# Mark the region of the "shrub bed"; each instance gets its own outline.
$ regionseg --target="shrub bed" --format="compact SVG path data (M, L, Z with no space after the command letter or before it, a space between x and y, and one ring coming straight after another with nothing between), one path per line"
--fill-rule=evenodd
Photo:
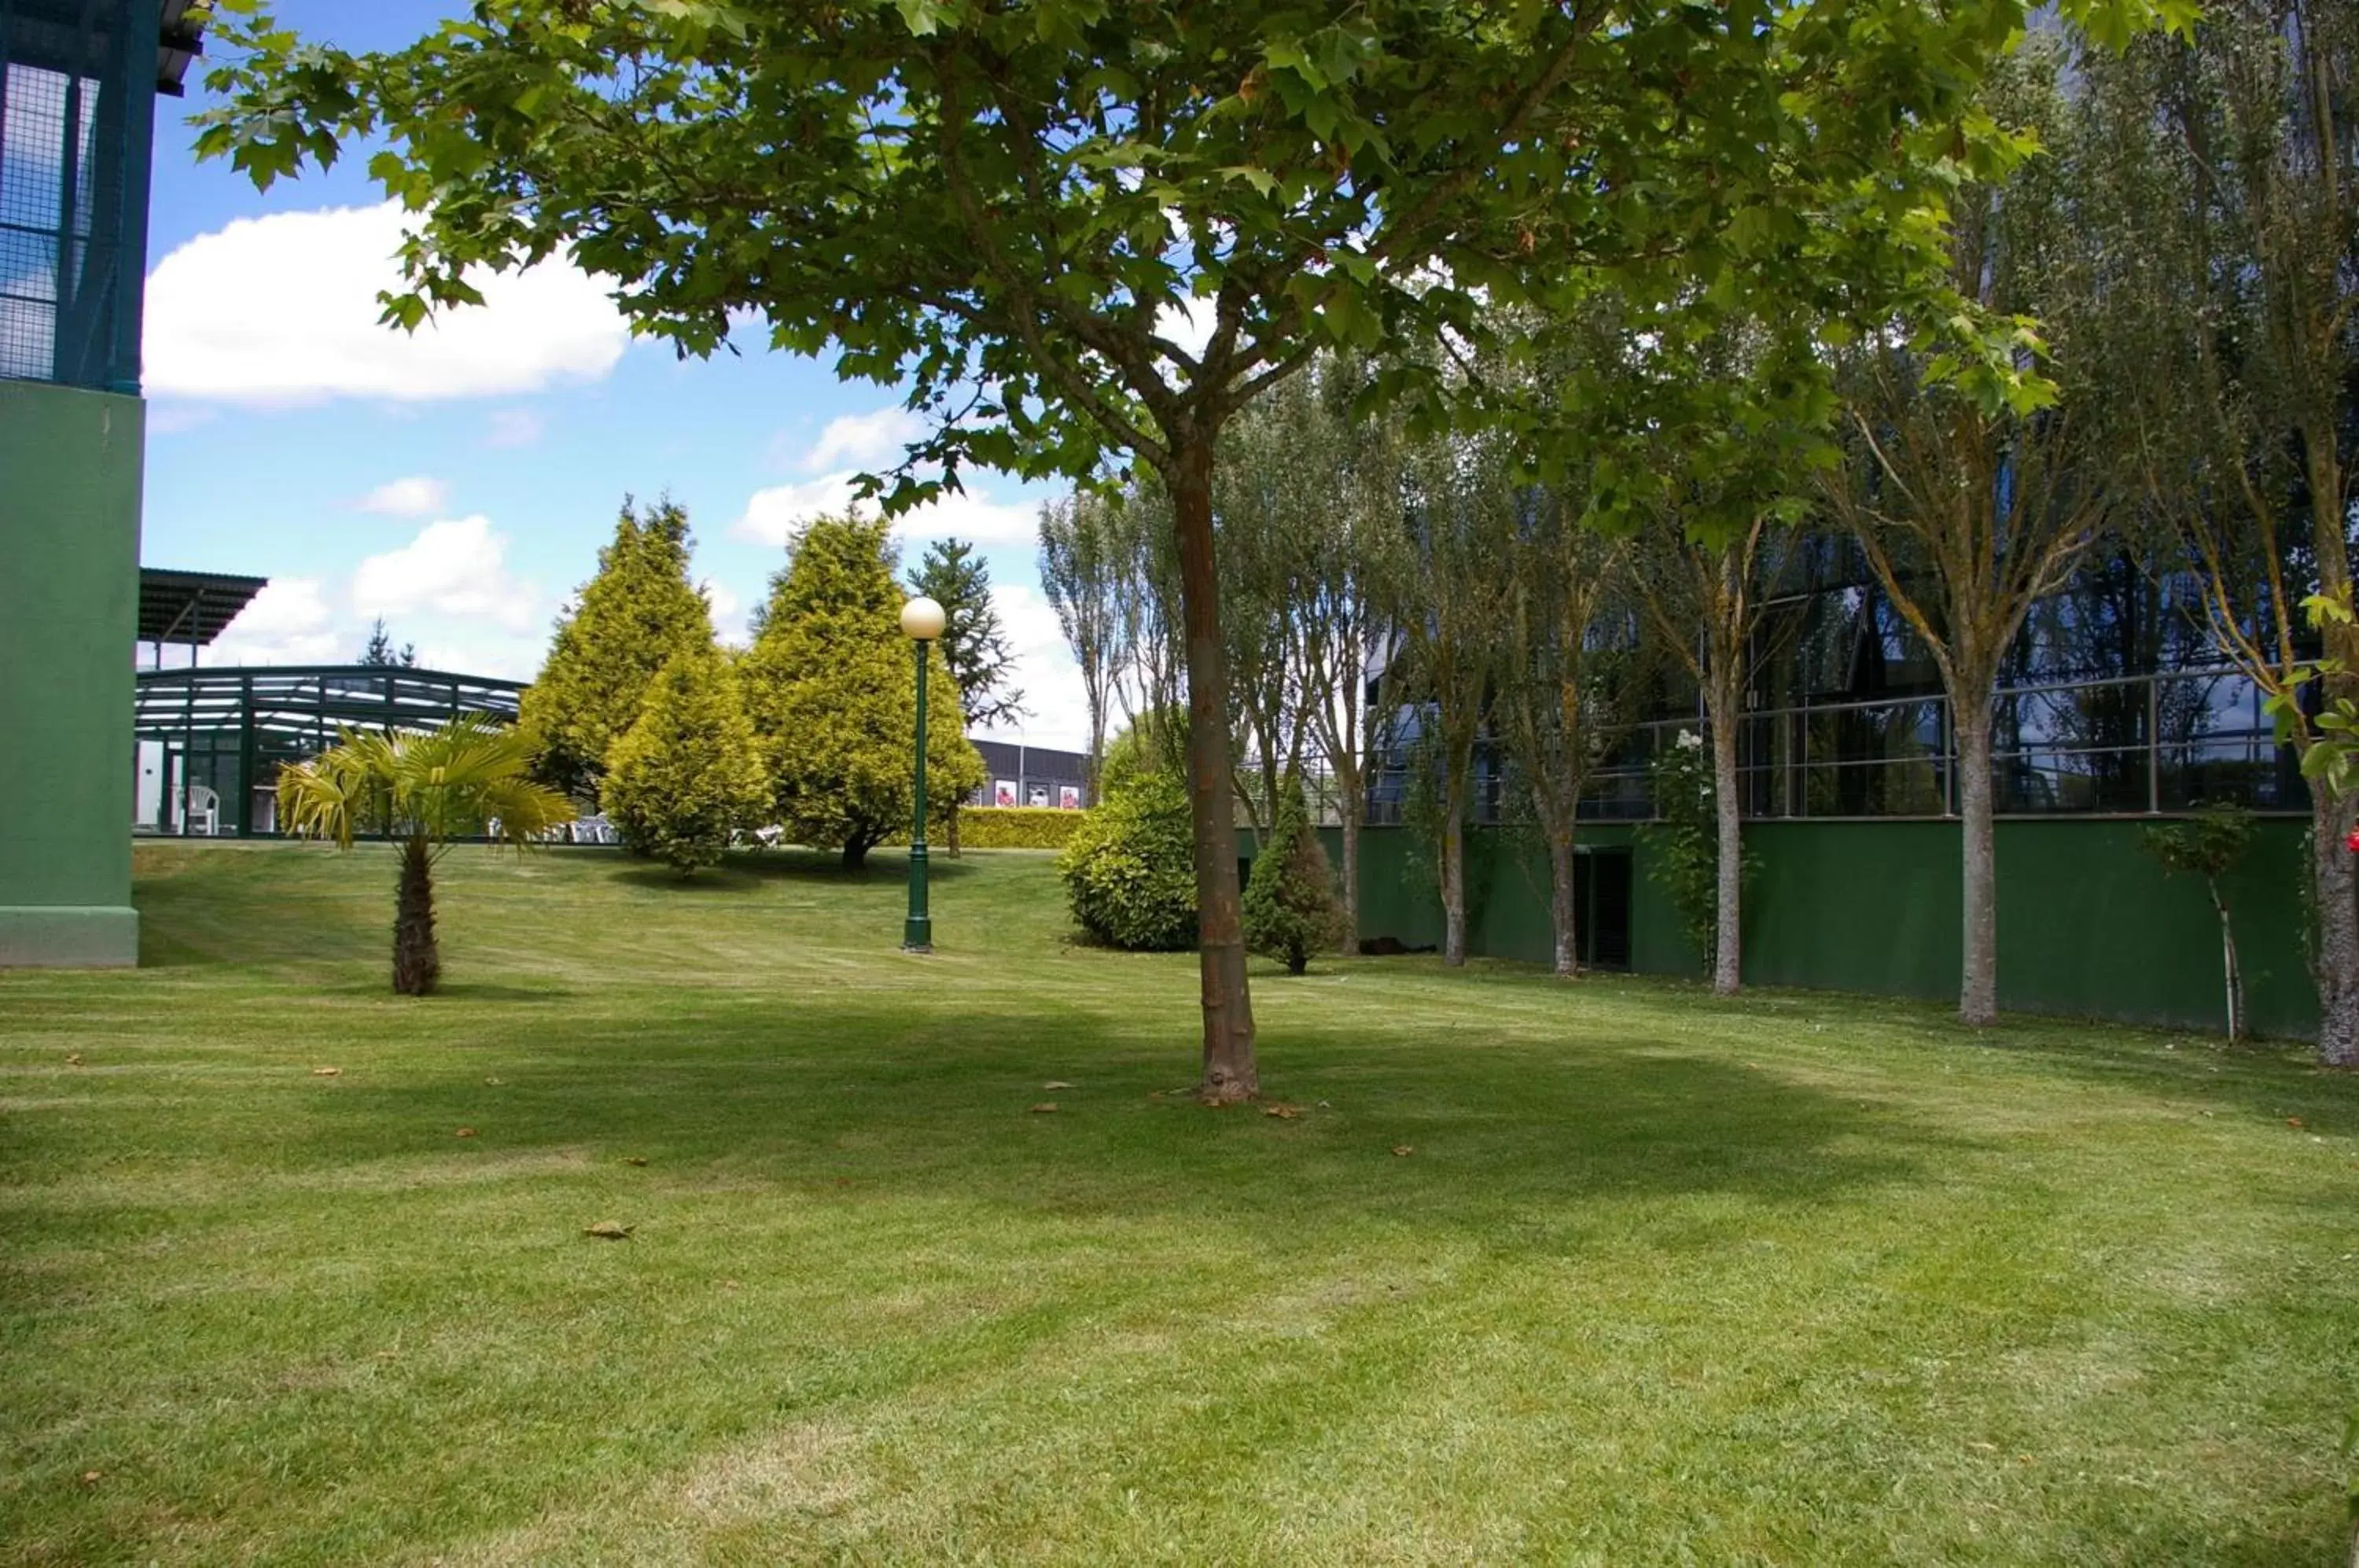
M981 849L1006 848L1062 849L1079 828L1084 817L1083 811L1048 807L969 807L961 808L958 818L960 847Z

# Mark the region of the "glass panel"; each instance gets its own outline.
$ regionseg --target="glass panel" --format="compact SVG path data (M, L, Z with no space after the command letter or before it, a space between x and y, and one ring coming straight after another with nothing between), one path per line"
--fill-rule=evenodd
M2036 749L1996 757L1994 762L1995 808L2001 812L2144 811L2148 804L2147 751L2140 748L2093 750Z
M1930 816L1941 814L1945 809L1944 770L1931 757L1902 761L1811 765L1803 769L1805 814L1811 816Z

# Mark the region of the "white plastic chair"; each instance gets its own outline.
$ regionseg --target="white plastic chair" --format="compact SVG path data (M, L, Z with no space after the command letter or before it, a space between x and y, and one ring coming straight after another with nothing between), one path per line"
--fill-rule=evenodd
M219 831L219 796L208 786L191 784L185 789L184 831L215 837Z

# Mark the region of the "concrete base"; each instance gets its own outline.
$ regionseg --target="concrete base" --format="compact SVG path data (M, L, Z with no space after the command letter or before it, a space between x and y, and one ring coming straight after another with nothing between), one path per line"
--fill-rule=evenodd
M0 906L0 967L106 968L136 966L138 957L138 912L123 908Z

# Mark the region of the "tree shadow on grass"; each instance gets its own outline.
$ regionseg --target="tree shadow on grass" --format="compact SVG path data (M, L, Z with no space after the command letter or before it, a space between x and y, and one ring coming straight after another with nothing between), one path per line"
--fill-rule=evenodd
M670 1182L805 1194L922 1196L1045 1214L1182 1217L1290 1228L1349 1215L1479 1231L1492 1246L1556 1247L1587 1222L1583 1205L1607 1197L1728 1194L1772 1203L1817 1203L1918 1177L1968 1144L1895 1114L1710 1056L1626 1047L1426 1048L1414 1023L1378 1041L1357 1030L1273 1031L1265 1041L1266 1087L1300 1113L1281 1120L1255 1106L1211 1111L1184 1095L1168 1041L1146 1049L1085 1019L954 1018L843 1004L775 1011L699 1001L676 1013L603 1031L504 1019L498 1051L446 1076L344 1085L311 1127L323 1159L364 1160L448 1150L451 1125L477 1127L473 1151L571 1149L644 1158ZM1043 1088L1060 1073L1076 1087Z

